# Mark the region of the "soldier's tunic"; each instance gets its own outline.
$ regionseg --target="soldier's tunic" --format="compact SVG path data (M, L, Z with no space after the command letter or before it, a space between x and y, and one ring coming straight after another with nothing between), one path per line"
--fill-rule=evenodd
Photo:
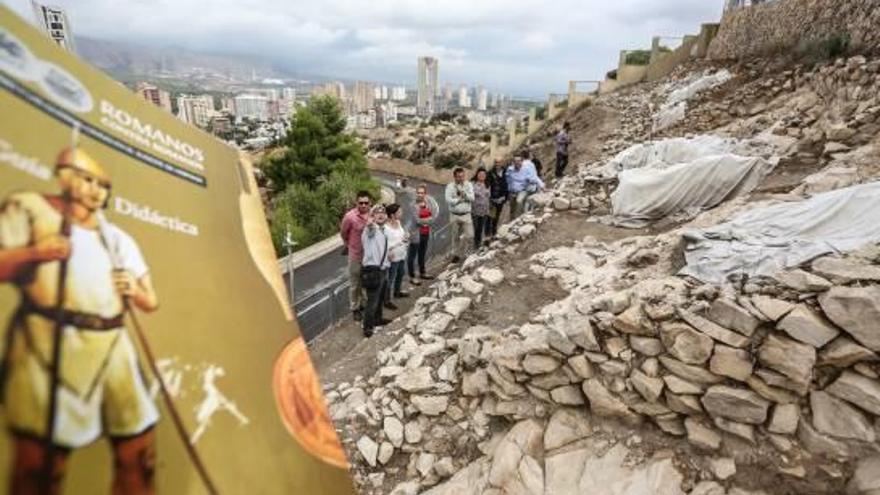
M64 315L59 379L53 443L68 448L81 447L93 441L103 433L116 438L141 434L157 422L159 415L139 367L137 353L123 325L123 303L112 282L114 260L138 279L149 272L135 240L112 223L101 232L72 225L70 234L71 252L68 263L63 301ZM4 404L8 425L15 433L45 438L51 390L49 364L52 360L55 325L54 317L60 262L37 263L16 281L21 297L21 305L11 319L5 356ZM44 237L61 232L62 215L44 196L36 193L18 193L9 197L0 208L0 249L25 247Z

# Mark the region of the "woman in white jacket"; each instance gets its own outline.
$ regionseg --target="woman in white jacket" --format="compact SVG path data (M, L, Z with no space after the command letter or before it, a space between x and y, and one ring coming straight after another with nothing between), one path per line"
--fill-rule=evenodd
M389 269L387 289L385 300L385 307L396 311L397 307L392 301L390 297L401 298L408 297L408 294L402 292L401 287L405 272L410 236L401 221L402 212L400 205L392 204L386 207L388 218L386 225L386 234L388 238L388 257L391 264Z

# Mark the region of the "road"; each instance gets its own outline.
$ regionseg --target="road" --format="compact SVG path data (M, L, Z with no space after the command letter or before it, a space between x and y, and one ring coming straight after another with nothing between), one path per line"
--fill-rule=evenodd
M348 314L348 296L347 287L339 287L339 281L347 277L347 258L336 251L312 261L296 269L294 273L294 298L298 322L306 340L309 341L335 322L338 318ZM448 209L444 198L444 185L427 183L429 192L438 202L441 212L439 222L434 225L435 232L439 232L438 236L431 241L433 250L444 251L449 242L447 229L442 228L448 224ZM385 185L396 189L397 176L373 170L372 175Z

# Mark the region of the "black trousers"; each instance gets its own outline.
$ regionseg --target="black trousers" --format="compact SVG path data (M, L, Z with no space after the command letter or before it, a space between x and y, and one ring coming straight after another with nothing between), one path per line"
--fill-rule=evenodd
M556 153L556 159L555 178L561 178L564 176L564 172L567 166L568 162L568 155L566 154Z
M472 220L474 232L474 245L475 249L479 249L482 244L484 237L487 237L491 235L491 217L488 215L472 215Z
M431 234L419 233L419 243L417 244L410 243L408 250L407 263L407 269L410 278L416 278L415 264L418 260L419 275L426 275L426 257L429 239Z
M382 319L383 305L385 301L385 296L388 285L388 270L384 269L381 275L381 283L378 287L371 289L366 289L366 306L364 310L363 321L363 330L370 330L379 325Z
M494 237L497 233L497 229L500 223L502 212L504 208L504 202L499 204L493 203L490 206L490 214L488 218L488 225L487 230L488 234Z

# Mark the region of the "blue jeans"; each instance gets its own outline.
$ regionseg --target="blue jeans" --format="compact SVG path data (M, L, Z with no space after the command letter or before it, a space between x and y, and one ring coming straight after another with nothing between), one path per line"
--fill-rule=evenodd
M385 300L390 300L390 296L400 294L403 279L406 272L406 260L400 260L402 261L392 262L388 271L388 277L387 292L388 296Z

